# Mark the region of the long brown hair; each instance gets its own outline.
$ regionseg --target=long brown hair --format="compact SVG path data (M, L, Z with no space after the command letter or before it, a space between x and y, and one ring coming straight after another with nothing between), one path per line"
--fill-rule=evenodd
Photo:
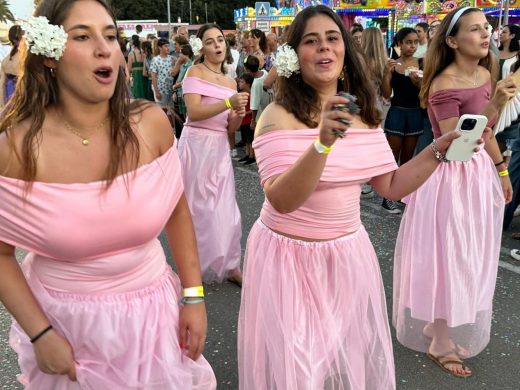
M426 108L428 104L428 100L430 89L434 79L452 63L455 59L455 52L446 42L448 28L455 14L461 8L457 8L449 13L441 22L435 35L430 43L424 59L424 69L423 80L420 93L421 107ZM477 8L469 8L463 12L459 19L455 24L450 32L450 36L456 36L460 26L460 18L470 13L477 12L483 12ZM485 67L492 73L493 65L492 54L489 50L487 56L483 58L479 61L479 65Z
M0 134L5 132L12 150L21 162L23 179L27 181L30 187L37 174L37 166L38 144L41 139L42 126L45 120L47 107L58 103L60 93L56 79L51 74L50 69L44 66L44 57L40 55L34 55L28 51L25 44L20 44L21 57L19 74L14 94L3 110L0 122ZM130 122L130 114L143 108L142 102L130 103L130 97L126 84L124 70L120 67L114 93L109 102L109 111L111 115L110 148L110 159L105 172L106 186L108 188L120 171L128 171L137 168L139 160L139 142ZM35 16L45 16L51 24L62 25L75 1L65 0L44 0L38 6L35 12ZM22 142L21 156L17 153L13 140L9 137L14 128L23 121L30 119L29 129ZM105 8L116 26L115 17L105 0L95 0Z
M376 78L379 86L382 82L384 69L388 61L388 57L381 30L376 27L369 27L364 30L362 34L362 49L366 57L367 64Z
M356 96L361 109L360 116L365 124L372 126L378 126L382 120L382 113L376 108L376 100L375 89L366 71L366 65L363 54L360 50L336 13L326 6L319 5L306 8L298 14L289 28L287 44L296 50L301 42L305 27L309 19L318 15L325 15L332 19L339 28L345 45L344 70L344 80L338 79L338 90L351 93ZM318 94L314 88L304 82L300 74L293 74L288 78L278 77L279 87L276 96L275 101L295 116L299 120L311 128L318 127L317 119L321 111L321 103Z

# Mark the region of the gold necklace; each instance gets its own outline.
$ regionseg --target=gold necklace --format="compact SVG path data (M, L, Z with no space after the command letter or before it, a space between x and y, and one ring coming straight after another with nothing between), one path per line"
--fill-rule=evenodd
M63 120L64 124L68 131L79 137L82 141L83 146L88 146L90 142L89 137L90 139L90 136L86 137L81 134L78 130L73 127L64 119ZM108 117L96 126L93 132L94 133L100 129L107 123L108 119Z

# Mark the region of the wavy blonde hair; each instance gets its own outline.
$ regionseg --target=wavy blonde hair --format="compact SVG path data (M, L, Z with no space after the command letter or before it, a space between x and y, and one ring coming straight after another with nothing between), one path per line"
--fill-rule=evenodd
M381 30L376 27L369 27L364 30L362 34L362 49L365 54L367 63L375 78L381 83L384 69L388 61L388 57Z

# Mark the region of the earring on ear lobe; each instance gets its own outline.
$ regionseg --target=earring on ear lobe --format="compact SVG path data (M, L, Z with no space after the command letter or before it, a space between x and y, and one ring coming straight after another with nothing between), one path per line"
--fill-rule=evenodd
M345 79L345 75L344 68L342 68L342 70L338 78L338 80L344 81L343 80Z
M56 76L56 68L54 67L49 68L50 70L51 75L54 79Z

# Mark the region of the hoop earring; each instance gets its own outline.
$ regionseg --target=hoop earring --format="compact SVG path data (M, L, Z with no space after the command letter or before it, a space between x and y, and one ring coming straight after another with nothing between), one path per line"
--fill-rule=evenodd
M54 67L49 68L50 70L51 75L54 79L56 76L56 68Z

